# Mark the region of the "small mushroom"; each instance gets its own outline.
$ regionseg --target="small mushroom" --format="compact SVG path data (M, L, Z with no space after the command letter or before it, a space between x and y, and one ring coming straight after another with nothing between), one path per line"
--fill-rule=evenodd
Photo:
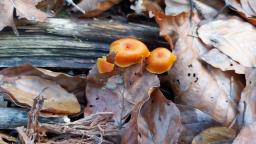
M103 58L98 58L97 61L97 65L96 63L99 74L100 73L105 73L112 72L114 68L114 64L111 63L107 61L107 60L106 56L101 57Z
M141 62L142 60L150 55L150 53L146 45L140 41L136 39L132 38L125 38L114 41L110 46L110 52L114 52L116 54L115 57L115 64L120 67L128 67L134 64Z
M153 50L150 55L147 59L147 64L146 68L149 72L157 74L160 74L168 71L176 60L176 56L169 51L169 50L165 48L160 47Z

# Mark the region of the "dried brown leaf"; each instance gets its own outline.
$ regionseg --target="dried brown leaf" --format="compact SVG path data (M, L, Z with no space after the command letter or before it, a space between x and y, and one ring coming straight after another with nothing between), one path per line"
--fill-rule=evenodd
M149 100L143 103L138 104L134 109L134 111L132 112L130 121L124 126L122 137L122 144L126 144L145 143L149 144L158 143L168 144L169 143L177 143L179 137L182 129L180 113L176 105L169 100L166 99L159 89L155 89L152 93Z
M243 91L241 95L240 103L239 104L239 110L240 114L239 119L240 124L250 124L256 121L256 84L256 70L255 68L253 69L249 69L247 70L245 75L246 77L246 86Z
M222 71L226 71L233 70L238 74L244 74L246 68L230 58L226 55L219 51L218 49L214 48L201 56L202 61L203 60L214 67L217 68L221 69Z
M138 139L139 143L143 143L152 144L159 143L166 144L177 143L182 129L180 113L178 109L175 104L170 101L166 99L159 89L156 89L151 95L149 100L148 101L144 103L139 113L138 120L138 135L139 133Z
M180 26L178 31L179 37L176 43L175 48L173 52L177 56L177 60L172 69L169 71L170 81L175 94L181 101L183 104L190 105L210 115L217 121L223 124L228 125L234 120L236 113L235 107L235 103L230 100L229 96L226 92L218 83L214 78L212 73L204 66L200 60L200 54L207 50L206 48L202 47L198 38L191 37L189 36L190 26L188 20Z
M41 22L46 20L48 16L47 14L39 10L34 6L38 5L36 4L42 0L31 1L33 0L1 0L0 5L0 20L1 18L0 27L0 32L4 27L9 26L11 26L14 30L15 28L15 26L13 20L13 14L14 8L16 8L16 12L18 17L21 18L25 18L29 20L38 21L40 21Z
M10 26L14 28L15 26L13 19L13 15L14 7L12 3L11 4L10 0L1 0L0 3L0 20L1 18L0 27L0 32L4 27L9 26Z
M112 7L113 5L117 4L122 0L82 0L77 6L83 10L85 11L85 16L88 17L93 17L98 15ZM73 10L75 10L74 8Z
M0 143L2 144L15 143L17 142L17 139L15 137L2 133L0 133Z
M148 99L150 94L154 87L159 87L160 84L157 76L146 71L144 67L141 67L141 64L137 64L124 69L115 66L115 70L111 73L106 74L102 74L98 73L97 67L95 66L91 69L87 78L87 83L86 92L88 103L85 109L85 115L98 112L113 112L115 115L115 119L120 125L120 120L127 116L133 109L137 104L144 101ZM143 71L141 74L141 69Z
M1 84L2 92L7 93L10 99L21 106L32 106L33 100L40 92L43 88L48 88L43 94L45 101L42 111L55 114L67 115L79 113L80 111L80 105L77 99L73 93L80 95L85 93L83 93L85 86L85 79L77 77L72 77L64 74L52 72L46 70L40 69L40 70L35 68L30 65L23 65L18 67L10 68L0 71L1 77Z
M177 105L181 113L181 117L183 128L182 132L180 136L178 144L179 143L191 143L194 137L198 134L203 130L207 128L220 125L220 124L216 122L208 115L202 112L201 111L190 106L181 105Z
M225 3L231 7L233 9L238 12L241 16L245 18L250 22L255 25L256 25L256 0L238 0L240 1L236 0L225 0Z
M232 129L225 127L212 127L203 131L193 139L192 144L206 144L213 143L217 144L217 143L221 144L226 143L231 143L236 136L236 131L233 129Z
M203 25L198 29L198 33L200 38L205 44L216 47L216 48L242 65L248 67L255 67L256 65L256 49L254 48L256 44L256 28L250 24L246 22L241 21L240 19L235 18L231 18L227 20L216 20Z
M239 134L237 136L233 142L233 144L253 144L255 143L256 135L256 122L253 122L253 123L245 125L241 130Z

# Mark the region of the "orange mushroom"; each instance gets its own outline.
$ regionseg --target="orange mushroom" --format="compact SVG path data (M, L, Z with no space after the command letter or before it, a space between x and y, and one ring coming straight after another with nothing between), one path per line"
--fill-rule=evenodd
M147 59L147 64L146 68L149 72L157 74L160 74L165 72L168 71L176 60L176 56L169 51L168 49L159 47L153 50L150 55Z
M96 63L97 67L99 73L103 73L112 72L114 68L114 64L111 63L107 61L106 56L101 57L103 58L98 58L97 61L97 65Z
M127 67L140 62L145 58L149 56L150 54L150 53L146 45L140 41L133 38L124 38L114 41L110 46L110 52L114 52L116 54L115 59L115 64L120 67Z

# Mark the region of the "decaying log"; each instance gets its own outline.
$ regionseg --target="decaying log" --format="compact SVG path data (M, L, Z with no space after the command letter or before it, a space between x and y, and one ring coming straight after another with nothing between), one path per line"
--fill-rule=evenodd
M27 124L28 118L28 114L27 116L28 111L25 110L20 108L0 108L0 129L13 129L17 127L24 126L28 125ZM60 123L64 123L64 118L45 118L41 117L40 119L39 117L39 121L43 123L48 123L53 124Z
M141 25L143 24L125 23L102 20L75 20L50 18L47 23L17 24L20 35L19 37L15 36L12 31L4 31L0 32L0 67L10 67L26 63L30 63L39 67L52 67L76 69L89 69L95 62L96 58L108 53L108 47L111 42L122 37L135 37L143 41L151 48L159 46L168 46L159 36L159 31L157 27Z

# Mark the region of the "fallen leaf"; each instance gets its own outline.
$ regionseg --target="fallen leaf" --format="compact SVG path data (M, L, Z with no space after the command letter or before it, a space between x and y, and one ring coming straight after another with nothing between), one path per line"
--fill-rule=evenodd
M31 107L33 104L33 99L40 94L40 93L44 88L48 88L42 94L45 100L44 99L44 104L42 108L42 111L48 112L56 114L66 115L75 114L80 112L80 106L74 94L69 93L64 89L55 83L55 82L44 79L37 76L18 76L20 77L8 78L3 78L0 85L2 89L5 89L1 92L7 92L10 97L11 100L22 105L27 105Z
M184 12L189 12L191 10L189 1L187 0L165 0L166 7L165 10L165 14L168 15L178 15Z
M3 144L16 143L17 143L17 139L15 137L2 133L0 133L0 143Z
M238 63L230 58L226 55L219 51L218 49L214 48L209 51L201 56L202 61L203 60L212 66L216 68L218 68L222 70L222 71L226 71L233 70L238 74L244 74L245 72L246 67L243 66Z
M37 1L31 0L17 0L12 2L14 3L16 10L17 16L20 18L25 18L29 20L43 22L47 19L48 15L45 13L39 10L34 6L36 6L38 2L43 1L41 0L35 0Z
M15 26L13 20L13 12L15 7L16 9L16 13L19 18L25 18L29 20L44 22L48 16L47 14L39 10L34 6L36 6L38 2L43 1L41 0L35 0L37 1L29 0L2 0L0 3L0 20L1 18L0 27L0 32L4 27L9 26L11 26L14 30L15 28Z
M249 69L247 70L245 75L246 79L246 86L243 91L241 95L241 97L238 109L239 109L240 114L238 119L240 124L250 124L256 121L256 84L256 70L255 68L253 69Z
M242 91L244 88L245 87L243 81L243 77L242 75L238 75L230 71L228 72L224 72L218 69L213 68L211 67L207 67L208 70L217 83L219 87L219 89L222 89L228 97L228 98L226 101L226 102L231 101L231 103L235 103L237 105L239 102L241 95Z
M13 19L13 15L14 7L12 3L11 4L10 0L1 0L0 3L0 20L1 18L0 27L0 32L4 27L9 26L13 28L15 27L15 25Z
M77 76L70 76L66 74L58 72L55 72L41 68L36 68L29 64L24 64L26 65L23 65L11 68L3 69L5 70L0 71L0 75L4 75L6 77L10 77L29 76L37 76L47 80L53 81L57 84L59 85L70 93L71 93L75 94L78 99L80 103L85 103L85 92L84 90L86 86L86 79L85 77Z
M202 144L217 143L221 144L226 143L231 143L236 136L236 131L233 129L225 127L212 127L203 131L193 139L192 144Z
M97 67L95 66L91 69L87 77L87 81L86 94L88 102L87 106L85 109L85 114L87 115L92 113L101 112L114 112L114 117L117 123L120 123L120 120L127 116L133 109L137 104L144 101L148 99L151 92L155 87L159 87L160 83L157 75L152 74L146 71L145 67L141 67L141 64L137 64L126 68L115 67L114 71L110 73L106 74L102 74L98 73ZM141 74L141 69L143 71Z
M140 110L138 118L138 130L139 134L138 139L139 143L144 143L151 144L160 143L164 144L173 143L177 143L182 129L180 113L176 105L169 100L166 99L159 89L156 89L151 95L149 100L143 104L142 108Z
M130 119L123 127L121 133L122 131L121 138L121 144L137 144L138 142L139 131L138 130L138 118L139 112L141 108L141 107L144 103L145 102L141 102L137 104L133 109L131 113L131 115Z
M182 132L180 136L178 144L179 143L191 143L194 137L201 132L201 131L210 127L221 125L215 121L208 115L199 110L194 108L190 106L182 105L177 105L178 109L179 108L181 115L181 120L183 127Z
M209 69L204 65L200 59L200 55L204 54L209 50L203 45L199 39L193 36L197 25L200 21L196 13L195 13L190 21L188 13L182 13L176 16L167 16L156 6L152 5L147 7L155 14L155 18L160 27L160 35L167 37L171 47L173 47L172 41L176 42L175 43L173 53L177 56L177 60L172 68L169 72L169 77L172 89L174 93L177 98L179 103L191 106L200 110L208 114L213 117L213 119L222 124L227 125L231 124L235 118L237 112L236 109L236 105L230 97L226 92L218 83L213 77Z
M213 117L213 119L225 125L230 124L234 119L236 114L235 103L230 100L229 96L223 88L221 87L213 76L209 69L207 69L200 60L200 54L208 50L204 47L200 46L201 44L198 38L190 37L191 24L190 26L187 16L187 21L182 23L177 31L179 35L178 39L175 44L175 48L173 53L177 55L177 60L173 67L169 72L169 76L172 88L175 94L181 103L192 106L208 114Z
M256 25L256 1L254 0L225 0L225 3L240 14L241 16L245 18L250 22L255 25Z
M145 143L149 144L160 143L168 144L169 143L177 143L179 137L182 129L180 113L178 109L174 103L166 99L159 89L155 89L150 96L150 98L145 102L139 103L134 109L131 114L131 118L129 122L124 126L122 137L122 144L126 144Z
M113 5L117 4L122 0L82 0L77 6L83 10L85 11L85 15L83 16L89 17L93 17L98 15L112 7ZM75 9L72 10L76 11Z
M75 114L80 112L80 105L75 95L79 96L83 96L83 100L85 98L84 93L85 83L85 79L77 77L72 77L64 74L53 72L47 70L41 69L37 69L29 65L22 65L22 66L11 68L5 69L0 72L1 78L1 91L7 93L8 98L12 100L17 104L21 106L32 106L34 98L39 95L43 88L47 88L43 95L45 99L42 111L47 113L51 113L61 115L68 115Z
M256 28L250 24L246 22L241 21L240 19L235 18L231 18L227 20L216 20L203 25L198 29L198 33L201 40L206 44L212 46L216 48L242 65L248 67L255 67L256 65L256 51L255 47L256 43Z
M256 122L253 122L253 123L245 125L241 130L240 132L235 139L232 144L253 144L255 143L256 135Z

